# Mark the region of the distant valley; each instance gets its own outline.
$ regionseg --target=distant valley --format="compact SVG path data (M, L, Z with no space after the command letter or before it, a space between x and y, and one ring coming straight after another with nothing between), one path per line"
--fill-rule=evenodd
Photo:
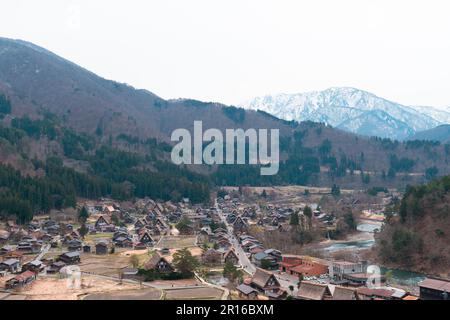
M0 183L4 191L0 199L12 212L41 211L73 205L76 197L95 198L107 196L123 200L144 196L165 200L178 200L186 196L194 202L209 201L209 190L219 186L245 186L304 185L322 187L338 186L343 188L366 189L373 187L403 188L408 185L423 183L438 176L450 173L450 146L439 142L411 141L402 142L380 137L366 137L360 134L381 136L376 128L399 133L405 138L419 131L439 125L438 121L411 108L399 106L355 89L329 89L325 95L318 93L306 100L303 114L314 116L313 121L288 121L261 110L247 110L237 107L188 99L166 100L146 90L138 90L128 85L104 79L36 45L23 41L0 38ZM171 145L170 134L176 128L192 129L195 120L201 120L204 128L231 129L235 128L280 129L280 170L276 176L260 176L260 167L256 165L203 165L175 166L170 160ZM337 111L332 108L325 114L320 107L327 102L342 106ZM357 117L359 122L348 121L348 116ZM21 208L16 207L17 199L22 199Z

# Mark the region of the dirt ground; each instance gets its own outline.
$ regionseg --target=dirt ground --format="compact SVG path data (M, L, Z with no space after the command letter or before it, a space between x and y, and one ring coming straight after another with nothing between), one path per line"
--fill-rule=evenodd
M160 286L169 286L177 287L190 286L194 286L198 285L199 286L203 284L199 281L195 279L182 279L180 280L156 280L151 282L150 281L151 285Z
M90 294L84 297L84 300L160 300L161 296L161 291L156 289L150 288L145 289L129 290L123 290L112 292L102 293L98 293Z
M165 293L165 299L168 300L216 300L220 299L223 293L221 290L207 287L201 288L195 288L181 289L167 290Z
M77 289L70 288L66 279L60 279L52 277L41 277L39 278L29 286L20 291L20 295L26 295L28 300L78 300L89 294L110 294L128 290L128 291L141 289L139 285L126 283L120 284L116 281L113 281L90 276L83 275L81 282L81 287Z
M79 266L82 272L92 273L102 275L115 276L119 276L119 270L127 267L131 266L131 255L136 254L139 258L140 264L143 264L149 257L147 250L142 250L136 251L132 251L120 252L118 253L105 255L87 254L81 254L81 262Z
M192 256L199 258L200 258L204 250L199 247L190 247L188 250L191 252ZM173 255L179 250L175 249L170 249L170 255L166 256L165 257L166 259L170 264L173 260Z

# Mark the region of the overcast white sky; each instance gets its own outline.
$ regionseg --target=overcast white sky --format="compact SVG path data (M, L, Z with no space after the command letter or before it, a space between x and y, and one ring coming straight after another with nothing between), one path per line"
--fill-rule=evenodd
M147 89L165 98L183 97L234 104L255 96L274 93L291 93L323 89L333 86L353 86L404 104L450 106L450 0L328 0L293 1L281 0L164 0L158 1L62 0L1 0L0 36L26 40L44 47L104 77Z

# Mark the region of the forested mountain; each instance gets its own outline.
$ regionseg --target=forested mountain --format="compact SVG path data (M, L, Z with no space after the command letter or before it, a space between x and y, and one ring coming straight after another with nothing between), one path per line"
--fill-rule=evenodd
M439 272L445 274L450 271L450 233L450 177L448 176L427 184L408 188L402 201L393 211L394 215L390 215L385 226L377 237L377 251L384 263L397 267L424 272Z
M0 38L0 147L2 203L0 211L6 214L20 210L11 207L12 200L22 199L31 211L44 211L50 208L73 205L75 197L111 196L120 199L148 196L165 200L189 197L195 202L208 201L208 189L215 185L237 185L300 184L362 188L377 186L405 187L450 172L450 146L435 142L411 141L402 143L388 139L363 137L317 123L281 120L263 111L251 111L215 103L207 103L188 99L164 100L149 92L102 78L44 49L26 42ZM169 159L171 148L170 135L175 128L193 129L194 120L202 120L204 129L217 128L221 130L237 128L249 128L280 129L281 168L278 175L261 177L258 166L174 166Z
M441 125L439 126L429 130L423 131L417 133L409 139L417 140L421 140L438 141L442 143L450 143L450 125Z

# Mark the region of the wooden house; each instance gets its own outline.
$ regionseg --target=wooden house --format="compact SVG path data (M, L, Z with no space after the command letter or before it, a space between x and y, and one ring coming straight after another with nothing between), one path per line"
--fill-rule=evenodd
M8 259L1 262L0 263L0 271L5 271L13 273L17 272L20 266L20 261L17 259Z
M130 237L121 236L112 241L117 247L124 248L131 248L133 247L133 243Z
M96 245L95 247L96 249L96 254L99 255L104 255L108 254L108 242L104 240L100 240Z
M14 289L19 287L23 287L29 284L35 280L36 279L36 275L34 272L30 271L26 271L6 281L5 285L6 289Z
M151 236L149 231L144 229L139 235L139 242L146 244L152 244L154 241L152 237Z
M239 263L239 258L236 254L234 250L228 250L224 255L224 263L230 263L234 265L238 265Z
M174 269L168 261L158 253L155 253L145 264L144 266L145 270L154 270L161 273L169 273L174 271Z
M81 251L82 249L82 242L79 240L77 239L75 239L68 242L67 245L69 251Z
M34 260L27 263L22 266L22 271L31 271L35 273L39 273L43 271L44 270L46 266L45 265L42 261L38 260Z
M333 292L333 294L331 300L359 300L357 292L355 288L346 287L336 286Z
M430 278L426 278L425 280L419 283L420 293L420 300L450 300L450 281L448 280L434 279Z
M110 217L106 215L101 215L97 220L95 224L95 228L100 231L105 232L110 231L114 231L114 227L115 228L112 222Z
M58 273L62 268L66 266L66 263L65 263L61 261L59 261L52 263L47 269L47 273L54 274L54 273Z
M279 282L273 273L260 268L256 268L256 271L251 280L251 281L250 285L254 288L261 292L263 292L267 294L269 292L277 292L279 291L281 286Z
M361 288L357 288L357 294L360 300L393 300L392 294L393 296L394 292L393 290L392 290L380 288L375 288L359 287Z
M305 281L302 281L298 290L296 298L300 300L320 300L331 299L332 295L329 289L328 285L322 284L313 283Z
M237 293L238 291L239 298L249 300L256 300L258 297L258 291L252 287L248 285L244 284L240 284L237 288L236 286Z
M68 252L64 253L59 256L59 261L61 261L67 264L76 264L80 262L81 260L79 251L74 251L72 252Z

